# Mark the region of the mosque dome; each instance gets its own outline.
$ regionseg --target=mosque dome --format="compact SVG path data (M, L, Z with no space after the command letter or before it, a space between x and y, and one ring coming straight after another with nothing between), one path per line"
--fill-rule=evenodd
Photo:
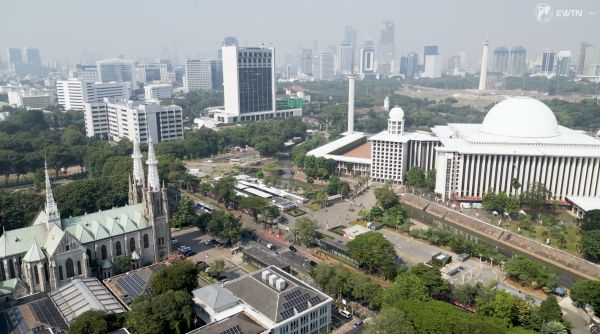
M389 120L394 121L402 121L404 118L404 113L403 109L397 106L396 106L390 110L389 115Z
M514 137L533 138L553 137L559 135L557 119L551 109L542 102L538 100L528 97L512 97L506 99L492 107L488 112L481 126L480 131L489 134Z

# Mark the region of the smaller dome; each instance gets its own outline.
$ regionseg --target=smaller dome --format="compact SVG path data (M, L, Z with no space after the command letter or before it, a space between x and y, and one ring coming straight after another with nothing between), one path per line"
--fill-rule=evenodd
M403 109L397 106L396 106L390 110L389 115L389 120L396 121L402 121L404 118L404 113Z

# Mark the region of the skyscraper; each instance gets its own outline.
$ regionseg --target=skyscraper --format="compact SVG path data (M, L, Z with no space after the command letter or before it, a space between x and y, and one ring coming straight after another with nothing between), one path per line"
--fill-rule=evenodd
M26 51L27 63L33 65L41 66L42 64L39 49L35 48L27 48Z
M319 80L333 80L335 77L335 57L333 53L320 53L319 56Z
M378 57L377 72L383 74L388 74L391 70L391 64L395 57L395 27L394 22L390 21L384 21L382 27L380 35L378 53Z
M24 63L23 62L22 52L20 48L9 48L8 51L8 61L11 69L14 69L14 65L20 64Z
M418 53L412 52L401 56L400 61L400 74L404 76L405 79L410 79L414 78L416 73L418 73L419 66L419 62Z
M354 51L353 46L347 43L343 43L338 46L337 59L337 72L344 74L349 74L354 72Z
M568 77L570 73L571 51L559 51L558 53L556 65L556 73L559 77L560 76Z
M360 51L360 57L359 72L362 78L364 78L369 76L373 76L375 71L375 53L372 40L367 40L361 48Z
M441 76L441 68L439 59L439 55L428 55L425 57L424 70L421 76L421 77L426 78L440 78Z
M541 70L544 74L549 75L553 73L551 72L554 72L556 60L556 51L550 50L545 50L542 55L542 59Z
M493 56L493 63L492 72L499 74L508 74L508 70L509 50L505 47L498 47L494 49Z
M424 47L423 60L423 64L425 64L425 60L427 56L432 55L439 55L438 50L438 46L436 45L428 45Z
M521 46L516 46L511 49L510 53L509 66L509 74L512 76L521 76L527 71L526 56L526 49Z
M306 75L311 76L313 75L313 60L312 49L308 48L304 48L302 51L301 60L301 72Z
M577 74L583 75L588 73L589 66L593 58L594 49L594 45L586 42L582 42L581 44L579 56L579 61L577 65Z
M110 59L102 60L97 62L98 78L100 82L108 83L109 82L130 82L133 88L134 82L134 67L133 62L123 59L117 58Z
M223 64L222 60L210 60L211 66L212 88L218 90L222 90L223 88Z
M185 72L184 83L184 87L187 92L201 90L209 90L213 88L212 75L212 65L211 61L207 60L193 59L186 59L184 63Z

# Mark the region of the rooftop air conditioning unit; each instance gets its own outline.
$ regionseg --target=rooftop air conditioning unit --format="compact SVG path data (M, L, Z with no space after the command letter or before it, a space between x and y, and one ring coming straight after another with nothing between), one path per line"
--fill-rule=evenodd
M264 282L267 282L268 280L268 278L271 273L270 271L266 270L264 272L263 270L261 277Z
M276 280L275 284L275 288L279 291L283 291L286 287L286 281L284 279L280 278Z
M275 287L275 283L278 277L277 275L273 274L271 276L270 274L268 281L270 286Z

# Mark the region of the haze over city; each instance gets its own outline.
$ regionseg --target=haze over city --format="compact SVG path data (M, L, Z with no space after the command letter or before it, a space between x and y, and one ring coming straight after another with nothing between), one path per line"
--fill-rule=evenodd
M421 52L424 45L440 45L440 54L449 55L465 49L469 60L478 60L481 40L487 35L492 41L492 47L522 45L526 47L529 57L539 54L545 49L576 50L582 40L598 45L600 26L600 2L592 0L560 1L548 2L555 8L582 9L584 16L556 19L547 23L538 23L534 17L534 7L541 2L536 0L482 1L404 1L374 0L328 1L310 0L299 3L232 1L118 1L77 1L7 0L2 2L2 10L5 14L0 24L0 29L7 32L0 41L0 50L20 45L40 48L44 60L55 60L72 64L91 58L109 58L121 55L134 60L179 56L178 62L190 57L214 58L224 36L236 36L242 45L274 44L280 56L297 51L300 47L312 47L315 39L321 49L339 44L343 39L344 25L351 25L358 33L359 44L369 37L377 42L382 21L389 20L396 24L396 53Z

